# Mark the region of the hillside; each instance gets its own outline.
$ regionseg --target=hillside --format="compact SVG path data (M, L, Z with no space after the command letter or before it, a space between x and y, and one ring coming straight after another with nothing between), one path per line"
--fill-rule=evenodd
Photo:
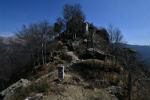
M66 44L68 42L57 41L57 43L62 46L61 47L58 51L52 52L56 55L54 56L53 56L55 60L47 62L44 66L38 66L34 67L31 71L26 72L26 79L22 79L9 87L5 90L1 92L1 95L4 96L4 100L9 100L7 99L16 100L60 100L58 99L64 100L68 99L75 100L88 100L92 99L109 100L126 100L128 97L128 71L125 71L124 67L118 64L118 66L114 65L114 62L110 60L104 61L103 59L99 58L88 58L80 59L80 53L84 52L84 48L85 44L82 38L78 38L78 39L73 41L80 41L78 46L82 47L82 51L78 52L80 48L76 47L76 49L72 51L69 50L70 46ZM135 100L139 99L138 95L140 95L140 98L146 98L146 94L148 90L147 91L145 87L141 87L140 84L139 84L134 86L134 90L132 91L137 91L137 86L141 89L145 95L140 94L137 92L133 92L133 96L131 97ZM64 79L61 81L59 80L58 75L57 66L62 63L64 63L63 64L65 68L65 72ZM135 78L137 77L136 75Z
M137 54L138 52L140 56L139 59L146 61L147 65L150 66L150 46L146 46L134 45L127 45L128 47L133 49L137 51Z
M37 23L32 24L28 26L24 25L19 31L17 31L14 37L5 38L1 38L0 45L0 100L69 100L136 100L150 100L150 85L149 87L150 79L150 72L145 63L137 58L137 53L133 48L127 47L123 45L123 36L121 32L118 28L110 26L109 29L99 28L91 23L87 22L79 4L71 5L66 4L63 9L63 18L59 17L56 22L52 26L48 21L44 21Z

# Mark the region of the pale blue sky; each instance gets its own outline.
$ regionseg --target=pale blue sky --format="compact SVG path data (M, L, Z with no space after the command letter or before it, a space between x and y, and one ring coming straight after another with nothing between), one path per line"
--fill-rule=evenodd
M7 36L11 35L22 27L22 24L28 25L32 23L36 23L43 20L48 20L51 24L55 22L57 17L62 15L62 9L65 3L69 4L80 3L86 16L86 20L90 22L91 22L98 27L103 27L107 28L109 24L111 24L119 28L124 36L125 42L126 40L129 44L150 45L150 0L0 0L0 35L3 36Z

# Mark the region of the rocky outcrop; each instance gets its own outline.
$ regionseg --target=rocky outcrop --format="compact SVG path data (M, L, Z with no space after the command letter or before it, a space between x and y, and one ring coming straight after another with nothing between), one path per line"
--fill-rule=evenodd
M72 61L70 62L75 63L80 60L79 59L74 53L75 52L70 51L65 53L68 53L66 54L72 57Z
M89 48L87 49L85 54L80 55L80 58L85 59L91 59L96 58L97 59L104 60L106 56L106 54L102 51L99 50L95 48Z
M67 44L69 50L73 51L79 46L80 42L78 41L68 41Z
M104 90L108 91L109 94L115 95L120 94L121 88L120 86L111 86L107 88Z
M9 100L9 97L14 94L17 90L22 88L25 87L26 87L32 83L28 80L26 79L20 79L20 80L10 86L6 89L4 90L0 93L1 97L3 97L3 100Z
M25 98L24 100L41 100L43 98L43 94L42 93L38 93L34 95L35 96Z

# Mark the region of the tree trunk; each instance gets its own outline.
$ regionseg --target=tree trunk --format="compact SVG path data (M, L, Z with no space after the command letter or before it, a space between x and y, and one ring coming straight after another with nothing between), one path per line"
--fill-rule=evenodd
M45 42L45 50L44 54L45 64L47 61L47 42Z
M44 65L45 64L44 61L44 44L42 42L42 64Z

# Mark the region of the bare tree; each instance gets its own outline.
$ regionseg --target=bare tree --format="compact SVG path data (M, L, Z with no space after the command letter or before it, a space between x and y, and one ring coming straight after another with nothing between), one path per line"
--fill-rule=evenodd
M17 34L18 40L25 44L26 46L29 50L31 54L31 55L33 58L34 60L36 57L37 61L36 59L35 64L36 62L40 63L41 61L41 57L42 59L42 64L45 64L46 60L47 49L47 45L48 41L52 40L52 39L54 36L53 27L50 25L49 24L47 21L44 21L38 24L32 24L28 27L30 28L26 28L26 25L25 27L24 25L22 30L17 32Z
M119 48L123 42L123 35L122 35L120 30L118 28L114 28L111 24L108 29L109 36L109 40L111 44L113 47L113 48L118 49L119 49Z
M66 4L64 7L63 14L66 26L66 29L69 34L68 33L68 37L69 35L73 38L75 38L77 36L82 36L81 32L82 34L83 32L83 25L85 18L84 14L81 8L81 5L80 4L70 5Z
M62 18L60 16L59 18L58 16L57 21L58 22L54 23L54 31L56 34L60 34L61 32L64 28L64 22Z
M0 42L0 81L0 90L1 90L20 79L21 77L25 77L25 73L26 73L32 69L35 65L41 64L45 64L45 63L47 59L47 53L49 48L53 48L49 46L48 47L48 42L52 40L53 34L53 27L46 21L44 21L37 24L32 24L28 27L27 28L24 24L22 29L16 33L16 35L15 39L9 38L8 42L9 43L5 44L1 41Z
M82 19L86 19L85 18L83 11L81 9L81 5L79 4L70 5L66 4L64 7L63 12L63 16L66 22L67 22L73 18L74 17L81 17Z
M117 62L120 50L121 50L124 42L123 41L123 35L122 35L120 30L118 28L114 28L111 24L108 29L109 36L110 46L111 52L114 56L115 54L116 60L116 65L117 63Z

